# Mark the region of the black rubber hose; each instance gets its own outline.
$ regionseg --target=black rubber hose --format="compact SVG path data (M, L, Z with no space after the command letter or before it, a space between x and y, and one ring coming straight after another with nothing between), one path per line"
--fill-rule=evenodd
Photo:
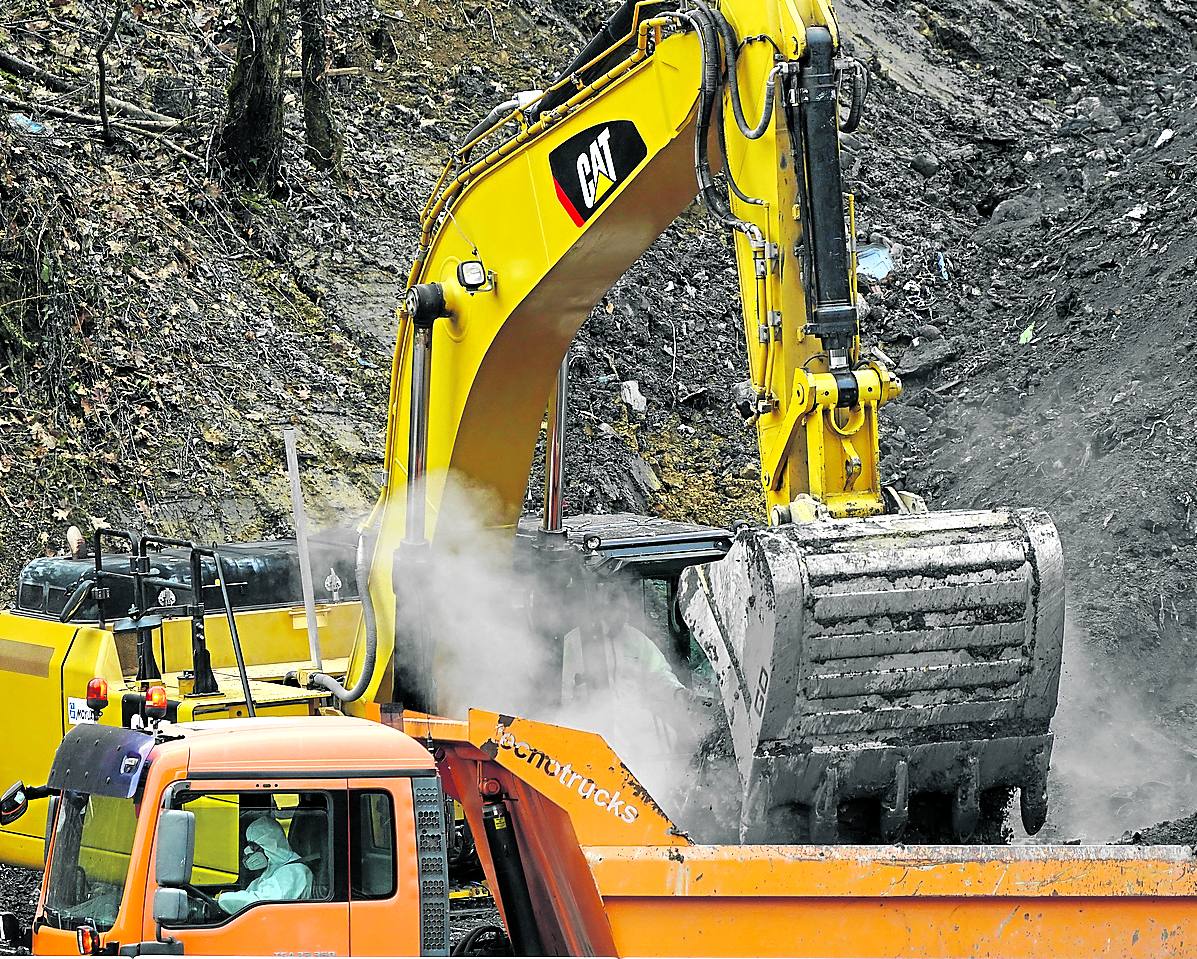
M708 28L705 34L700 30L700 37L712 38L719 53L716 66L717 74L716 87L712 94L712 112L721 91L720 83L725 75L735 77L735 51L729 55L726 50L721 48L714 30L716 24L714 12L704 3L697 0L691 20L704 20ZM751 205L764 205L763 201L749 196L740 187L731 169L727 143L725 118L721 110L718 122L718 132L720 145L724 158L726 176L730 189L741 201ZM726 214L729 219L733 216L729 205L725 205ZM706 47L708 40L704 38L704 55ZM731 44L735 42L734 34L731 34ZM705 131L702 135L705 141Z
M95 580L84 580L78 584L67 601L59 615L59 621L63 623L69 622L72 617L76 614L90 595L95 584Z
M677 15L692 27L699 36L703 62L695 153L696 175L700 193L711 214L727 226L735 228L739 222L732 214L724 196L718 190L710 169L708 146L710 126L714 107L719 90L721 55L718 39L713 24L700 14L688 13Z
M689 24L699 36L703 55L703 78L699 109L699 122L696 141L696 174L701 194L712 215L726 227L752 237L756 229L734 215L724 193L716 186L710 167L708 148L710 126L721 89L721 82L724 71L724 59L713 18L697 9L691 12L675 15L677 19ZM754 205L763 205L761 201L745 194L739 187L728 165L727 178L731 189L742 202ZM725 124L719 122L720 144L727 164Z
M370 568L366 558L365 535L361 533L358 540L355 565L355 576L362 608L365 633L365 651L360 675L353 687L348 689L333 677L325 673L314 673L309 680L309 688L324 688L341 702L350 702L359 699L366 691L374 674L377 657L377 624L369 584Z
M750 126L745 116L739 92L737 67L738 59L738 40L732 27L722 12L712 9L700 0L693 0L695 7L709 16L722 35L726 54L726 70L728 91L737 125L741 133L746 139L753 140L761 138L769 127L773 115L777 70L770 71L766 82L764 103L761 117L756 124Z
M559 72L550 86L555 87L567 80L606 50L630 34L635 20L636 7L639 0L625 0L621 7L607 20L601 30L588 42L574 59ZM536 115L552 110L564 103L576 92L567 83L556 89L550 89L537 106ZM596 64L592 71L580 74L579 78L585 82L589 73L601 72L602 64Z
M748 204L758 206L765 205L763 200L747 195L739 185L732 171L727 144L726 125L725 118L721 117L718 123L718 129L721 149L724 157L725 171L729 187L739 200Z
M848 117L841 121L840 128L840 133L852 133L859 127L870 85L870 75L858 62L853 61L852 76L852 92Z
M493 952L484 953L491 955L510 955L510 944L505 932L499 925L483 925L473 928L464 939L455 946L452 952L452 956L462 956L483 955L473 951L480 940L488 936L492 936L507 946L506 952L501 953Z

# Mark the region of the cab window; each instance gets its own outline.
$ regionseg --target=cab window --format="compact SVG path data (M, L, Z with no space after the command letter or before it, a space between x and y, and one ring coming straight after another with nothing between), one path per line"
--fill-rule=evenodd
M336 864L344 861L343 842L339 860L333 838L335 834L344 835L344 825L338 833L334 822L343 815L345 796L324 792L259 792L231 793L183 793L173 805L195 814L195 862L191 884L185 888L189 901L188 925L212 925L222 923L257 904L345 900L345 891L337 889Z
M46 923L54 928L73 929L86 922L102 932L110 929L115 921L124 889L137 822L134 800L65 791L60 802L43 912Z
M394 895L396 888L395 836L393 803L389 792L369 790L353 790L350 797L351 853L351 891L353 900L385 899Z

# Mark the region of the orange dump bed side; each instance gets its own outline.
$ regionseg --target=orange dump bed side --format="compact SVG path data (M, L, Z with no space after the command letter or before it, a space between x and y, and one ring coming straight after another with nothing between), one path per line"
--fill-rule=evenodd
M1192 956L1197 952L1197 863L1188 847L1026 846L1006 847L696 846L682 849L642 847L589 847L584 850L610 923L617 952L622 955L787 956L1085 957Z
M478 787L483 778L496 777L507 794L541 934L550 954L877 957L1160 957L1197 955L1197 861L1189 847L1069 846L700 846L681 835L599 736L474 710L466 723L407 716L407 731L417 739L435 741L446 747L441 769L450 791L462 801L476 835L482 836ZM610 812L610 795L632 798L635 815ZM484 844L479 844L485 867L491 873Z

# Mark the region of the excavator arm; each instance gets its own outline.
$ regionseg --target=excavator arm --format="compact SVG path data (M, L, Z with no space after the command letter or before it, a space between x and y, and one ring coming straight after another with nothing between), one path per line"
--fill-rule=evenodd
M410 277L413 308L405 311L397 349L387 447L390 481L379 505L402 530L410 418L410 355L415 313L432 317L435 361L429 407L427 508L436 513L450 471L494 494L497 521L510 525L518 516L539 424L564 350L596 302L698 194L735 237L764 483L770 506L785 510L801 497L814 497L836 516L885 512L878 471L876 408L901 392L897 379L877 363L860 363L854 283L839 170L834 23L821 3L726 3L728 19L701 4L688 14L645 1L625 4L611 24L626 23L629 33L577 64L538 100L528 101L455 153L422 214L420 244ZM481 264L484 283L464 285L458 269L465 263ZM725 166L734 191L729 198L711 179L712 167ZM518 123L520 133L494 144L485 135ZM727 118L720 102L724 75L728 83Z
M1034 510L927 514L918 497L883 489L879 471L878 410L902 391L896 375L861 352L850 222L839 165L840 104L837 28L830 8L817 0L724 0L720 3L627 2L548 90L520 97L491 114L452 155L425 208L395 353L386 447L387 479L371 522L378 534L370 580L376 639L358 642L350 672L368 684L368 699L433 708L434 641L421 621L417 588L443 516L463 489L493 527L516 526L546 404L571 341L596 302L696 197L734 236L752 388L745 404L757 431L770 529L740 531L726 559L684 572L681 612L716 670L744 789L744 833L776 828L779 812L800 811L814 838L834 838L839 803L860 797L880 802L885 836L901 835L913 790L949 794L958 836L971 834L984 789L1020 786L1028 829L1041 825L1062 632L1062 563L1052 522Z

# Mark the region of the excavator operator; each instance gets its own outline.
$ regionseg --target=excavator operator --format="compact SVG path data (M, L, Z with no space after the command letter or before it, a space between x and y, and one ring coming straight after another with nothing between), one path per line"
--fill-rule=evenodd
M677 678L664 655L653 641L632 622L632 601L620 584L605 582L594 586L593 628L572 628L565 637L562 699L566 703L608 688L616 696L644 705L685 695L687 689Z
M218 905L228 914L234 914L257 902L268 901L291 901L310 898L313 884L312 872L292 849L283 828L269 816L259 816L246 829L246 844L243 851L242 866L250 872L262 871L245 889L224 891L217 898Z
M590 601L582 624L565 634L562 661L562 704L564 720L600 729L609 740L647 764L657 767L671 763L691 719L689 689L680 682L660 648L635 622L634 604L624 584L600 580L591 587Z

